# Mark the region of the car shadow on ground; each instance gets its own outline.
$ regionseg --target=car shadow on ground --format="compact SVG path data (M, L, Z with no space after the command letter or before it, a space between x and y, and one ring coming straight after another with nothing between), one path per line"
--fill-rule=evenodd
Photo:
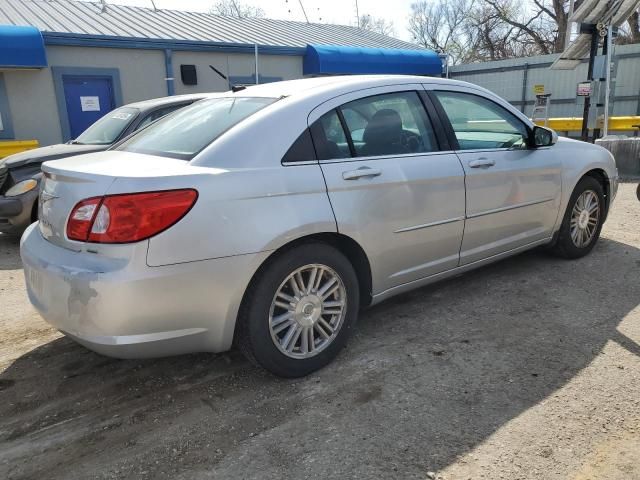
M578 261L559 260L539 251L532 251L453 279L400 296L363 312L356 333L349 346L332 365L304 379L281 380L251 366L236 352L219 355L199 354L157 360L121 361L97 355L63 337L33 350L14 361L0 377L0 475L4 478L286 478L425 478L426 472L442 469L492 435L497 429L554 393L590 364L611 341L640 356L640 346L617 329L624 317L640 303L640 249L602 238L592 254Z

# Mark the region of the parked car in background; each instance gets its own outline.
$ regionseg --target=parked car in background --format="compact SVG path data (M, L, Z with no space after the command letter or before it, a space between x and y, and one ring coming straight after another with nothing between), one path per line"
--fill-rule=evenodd
M156 120L180 108L207 97L206 93L158 98L134 103L113 110L92 125L77 138L66 143L30 150L6 157L0 161L0 232L20 232L37 219L37 202L41 163L46 161L105 150L128 135L146 126Z
M359 309L397 294L545 244L564 258L580 258L594 247L619 183L614 158L603 147L557 137L553 131L537 126L507 102L487 90L467 83L437 78L394 76L352 76L306 79L254 86L194 104L131 136L112 150L44 163L40 222L29 227L21 239L21 250L29 298L43 317L56 328L96 352L124 358L226 350L235 342L249 358L277 375L293 377L308 374L333 360L353 329Z

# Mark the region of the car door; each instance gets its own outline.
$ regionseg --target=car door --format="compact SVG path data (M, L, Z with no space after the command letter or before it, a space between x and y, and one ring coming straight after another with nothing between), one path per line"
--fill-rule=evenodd
M371 263L374 295L397 286L457 267L464 223L465 198L463 169L456 155L440 145L437 132L438 119L430 104L431 114L426 111L424 101L430 102L419 85L396 86L371 89L338 97L316 108L309 117L310 129L327 186L328 194L336 218L338 231L356 240L364 249Z
M558 215L561 193L561 160L552 147L531 148L529 136L532 129L506 106L478 91L472 91L461 88L438 86L430 90L430 95L443 120L464 169L466 177L466 215L465 228L460 255L460 264L464 265L550 238Z

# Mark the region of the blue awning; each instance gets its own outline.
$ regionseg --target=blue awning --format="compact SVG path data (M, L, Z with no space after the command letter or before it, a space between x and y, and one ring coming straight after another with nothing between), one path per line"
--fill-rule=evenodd
M418 50L402 49L355 47L324 45L308 45L303 64L303 71L304 75L325 74L404 74L442 76L442 62L438 54L429 50Z
M43 39L40 32L37 28L29 26L0 25L0 68L5 68L9 67L18 68L42 68L47 66L46 54Z

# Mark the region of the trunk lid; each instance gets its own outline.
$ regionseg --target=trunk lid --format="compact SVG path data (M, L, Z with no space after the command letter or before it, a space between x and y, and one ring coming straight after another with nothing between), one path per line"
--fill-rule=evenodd
M44 238L54 244L75 251L83 251L88 243L67 239L66 227L69 216L77 203L88 198L97 197L110 193L140 192L167 189L171 188L172 179L185 174L185 169L191 169L190 173L199 167L190 167L186 161L120 151L107 151L73 157L44 163L42 169L44 174L39 197L39 228Z

